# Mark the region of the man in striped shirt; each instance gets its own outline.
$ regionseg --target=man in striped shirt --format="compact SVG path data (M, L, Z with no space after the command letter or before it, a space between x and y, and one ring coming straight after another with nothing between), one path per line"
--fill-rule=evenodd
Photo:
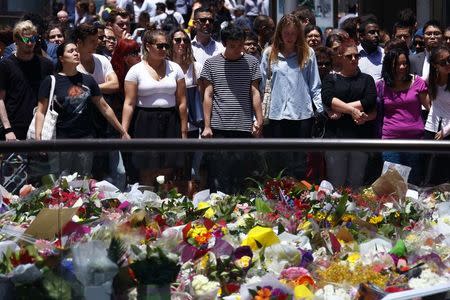
M248 138L260 136L263 122L261 97L258 88L261 77L258 60L252 56L244 53L244 47L245 33L238 27L231 25L222 30L221 35L225 50L221 53L206 60L200 76L205 83L204 100L204 115L205 127L202 133L202 138ZM239 180L245 178L246 168L245 164L247 160L242 156L229 153L214 155L209 162L209 177L213 182L209 184L211 189L221 190L226 193L239 192L235 189L243 184Z

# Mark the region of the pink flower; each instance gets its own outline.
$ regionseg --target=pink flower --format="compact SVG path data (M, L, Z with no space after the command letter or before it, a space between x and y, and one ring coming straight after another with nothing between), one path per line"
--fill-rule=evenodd
M310 276L309 272L307 269L300 267L289 267L291 268L284 269L281 273L281 278L289 280L295 280L300 277L305 276Z

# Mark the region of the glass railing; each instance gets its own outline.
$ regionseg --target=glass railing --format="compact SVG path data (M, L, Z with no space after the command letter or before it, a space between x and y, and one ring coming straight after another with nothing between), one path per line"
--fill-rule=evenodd
M342 299L404 299L420 297L443 300L450 286L450 208L449 203L450 141L367 140L235 139L186 140L164 139L160 140L68 140L5 142L0 144L1 163L0 252L0 299L171 299L252 299L257 295L277 295L282 299L325 299L332 296Z

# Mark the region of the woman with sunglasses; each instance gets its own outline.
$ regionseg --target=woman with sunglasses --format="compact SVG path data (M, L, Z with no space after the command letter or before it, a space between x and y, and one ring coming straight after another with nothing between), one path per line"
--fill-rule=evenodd
M450 49L445 45L441 45L431 51L430 58L430 69L428 87L429 96L431 101L431 106L425 126L425 138L430 140L434 139L439 140L450 140ZM428 184L440 184L446 182L450 179L450 169L449 165L450 159L449 155L432 155L429 159L426 182Z
M53 109L59 114L56 125L56 139L80 139L93 138L94 134L94 124L91 116L95 105L107 120L120 134L122 139L129 139L129 136L115 116L113 111L102 96L99 88L93 77L82 73L77 70L77 66L80 62L80 57L75 44L70 42L65 42L57 47L58 64L56 68L55 83ZM76 172L81 175L91 176L93 160L93 154L88 152L65 152L57 154L58 158L56 164L51 166L56 171L63 172L69 174ZM36 114L36 140L40 140L43 127L44 119L49 103L49 98L51 83L51 79L49 75L42 83L39 90L39 97L38 108Z
M201 63L195 62L191 45L191 40L185 31L181 30L177 30L170 35L170 47L169 56L173 62L177 63L182 69L185 77L186 87L186 92L188 116L188 138L194 138L199 139L200 131L204 126L203 119L203 112L202 101L198 83L202 67ZM188 152L187 156L187 163L184 168L186 177L198 180L199 178L199 171L201 159L201 153L197 152L193 154Z
M132 67L128 72L125 78L124 88L125 92L125 100L122 118L122 126L129 132L132 118L135 117L134 132L134 138L186 138L188 133L187 126L186 87L183 71L179 65L166 59L169 44L165 32L161 31L146 31L142 40L143 60ZM157 175L165 175L170 178L174 169L183 166L182 155L175 153L134 153L133 158L133 163L140 171L140 181L145 184L154 185Z
M421 116L421 104L428 110L430 105L427 95L427 87L425 81L418 76L410 74L410 70L409 51L406 46L405 42L401 42L402 46L388 50L385 54L382 67L382 79L377 84L377 91L379 104L378 127L378 131L383 139L423 139L424 135L424 123ZM412 168L409 178L409 182L416 185L421 184L423 169L421 161L421 155L416 153L408 153L387 151L383 153L383 160L408 166Z
M348 38L342 41L334 56L334 65L337 71L326 76L322 82L322 99L324 107L333 111L341 114L340 118L328 120L324 137L326 138L345 139L350 138L355 139L370 138L372 135L372 128L365 122L376 117L376 92L374 80L370 75L361 72L358 67L359 52L355 43L352 39ZM327 179L336 187L347 186L355 188L362 186L368 159L368 154L364 152L350 151L352 152L341 152L327 151L325 155Z

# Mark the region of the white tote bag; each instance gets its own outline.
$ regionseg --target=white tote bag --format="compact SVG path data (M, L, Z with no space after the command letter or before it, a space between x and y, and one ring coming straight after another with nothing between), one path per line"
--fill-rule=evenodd
M53 106L54 102L55 78L52 74L51 77L51 86L47 111L45 115L44 122L41 134L41 140L50 140L55 138L56 134L56 124L58 116L58 113L54 110ZM36 113L37 107L35 107L33 112L33 116L34 115L27 132L27 139L35 139L35 125Z

